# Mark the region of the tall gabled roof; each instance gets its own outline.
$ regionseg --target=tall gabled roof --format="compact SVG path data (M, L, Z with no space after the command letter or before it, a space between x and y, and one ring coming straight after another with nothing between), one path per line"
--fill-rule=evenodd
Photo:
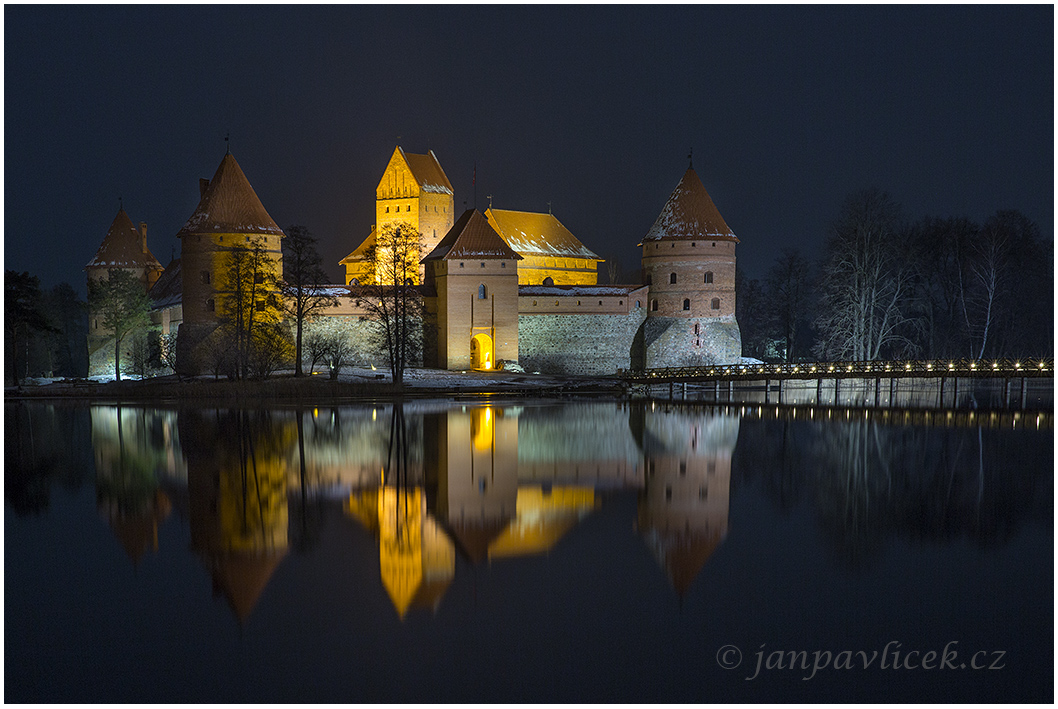
M468 209L457 221L433 251L425 257L423 261L440 259L447 260L462 258L471 259L505 259L520 260L522 257L512 250L480 212L475 209Z
M556 218L551 214L495 209L489 208L486 213L490 224L516 252L525 256L540 256L577 258L601 261L600 257L586 247Z
M85 267L128 268L149 268L153 270L161 270L162 266L146 247L143 234L136 228L127 213L121 207L94 257Z
M208 184L196 209L177 236L181 237L193 234L225 233L279 235L284 233L267 212L234 157L228 152L222 160L213 178Z
M652 227L643 241L670 240L718 240L739 241L723 219L701 181L693 169L689 168L675 189Z
M386 176L389 172L389 165L399 158L406 164L421 191L448 194L453 194L453 189L438 160L432 150L425 154L406 153L400 146L396 146L390 161L376 189L381 192L386 182Z
M453 190L451 185L432 149L426 155L406 153L398 146L418 184L423 191L452 194Z
M180 258L174 258L148 292L148 294L152 301L152 307L157 310L167 308L182 303L182 287L181 262Z

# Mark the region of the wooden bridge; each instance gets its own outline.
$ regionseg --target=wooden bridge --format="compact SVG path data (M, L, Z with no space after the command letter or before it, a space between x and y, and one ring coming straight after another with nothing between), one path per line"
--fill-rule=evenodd
M643 372L622 372L626 381L648 383L734 381L746 381L846 379L943 378L951 377L1005 379L1039 377L1054 378L1054 357L1036 359L1018 359L1008 358L989 360L954 359L946 360L858 361L814 363L744 364L716 365L693 367L649 369Z
M907 398L907 386L900 384L901 380L914 380L912 388L925 388L934 393L930 402L918 401L920 405L942 408L948 405L957 406L961 380L995 380L1003 384L1002 398L997 406L1002 409L1027 408L1029 379L1054 379L1054 357L1028 359L1009 358L985 360L963 359L764 364L759 363L652 369L641 372L622 372L621 376L630 384L646 386L648 395L653 394L655 385L668 385L668 400L677 399L676 384L682 387L682 398L686 399L688 384L713 385L715 403L721 401L721 386L725 385L728 402L734 401L735 384L740 383L739 389L764 389L764 403L771 403L771 391L777 388L779 404L790 403L788 394L791 388L804 391L803 382L815 382L814 403L820 405L829 400L834 406L842 402L843 380L859 380L845 387L845 399L855 387L856 405L880 407L901 405L900 401ZM888 395L883 399L883 389L888 387ZM789 383L794 381L799 383L792 388ZM1015 393L1014 382L1019 384Z

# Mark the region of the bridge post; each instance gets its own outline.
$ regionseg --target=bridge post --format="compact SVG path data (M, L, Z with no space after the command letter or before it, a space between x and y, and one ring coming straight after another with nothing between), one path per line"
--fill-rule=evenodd
M669 400L673 400L674 398L674 382L670 381L669 386Z
M944 392L946 377L942 376L940 382L940 387L938 399L938 408L943 408L944 400Z
M891 375L889 383L889 406L891 407L895 405L895 400L896 378Z
M875 403L875 407L878 408L880 404L880 377L876 377L874 385Z
M817 380L816 393L816 402L815 402L817 406L821 405L822 383L823 379L821 375Z
M765 403L770 403L770 379L766 379L765 388Z
M957 407L958 403L958 387L959 379L957 376L953 378L953 385L952 406L953 408Z
M1023 376L1021 379L1021 389L1020 406L1021 410L1025 410L1026 406L1027 390L1027 379Z
M783 385L785 380L780 378L778 381L779 392L778 393L778 402L781 406L784 402L784 389Z
M833 405L838 407L839 403L839 383L840 381L838 377L835 377L834 394L834 400Z
M685 381L682 386L682 399L686 401L687 395L687 382Z
M731 401L733 400L733 380L728 379L728 400Z
M719 379L714 381L714 400L719 403L720 387L720 383Z
M1011 382L1009 378L1006 378L1004 386L1004 407L1008 409L1010 408L1010 388Z

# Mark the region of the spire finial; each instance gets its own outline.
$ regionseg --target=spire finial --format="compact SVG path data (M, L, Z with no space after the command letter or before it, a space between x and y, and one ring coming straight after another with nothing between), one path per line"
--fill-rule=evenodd
M689 169L693 170L693 147L691 147L688 155L689 165Z
M230 135L230 130L228 133L227 131L224 139L226 144L226 154L230 156L230 141L229 143Z
M490 194L486 196L489 201L489 207L487 208L491 209L492 205L493 195Z
M123 211L123 199L120 195L119 198L119 210Z
M547 202L548 206L548 210L549 208L548 214L551 215L552 213L552 202L550 201Z

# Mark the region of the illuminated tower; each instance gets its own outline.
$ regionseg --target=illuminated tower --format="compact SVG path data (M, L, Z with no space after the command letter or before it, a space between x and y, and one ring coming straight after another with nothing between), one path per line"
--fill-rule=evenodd
M494 369L498 360L518 361L518 261L522 258L510 248L489 224L484 216L476 210L467 210L423 261L426 271L426 284L435 286L437 295L437 331L438 367L451 370Z
M397 145L376 189L376 220L368 237L360 246L340 262L346 269L345 283L367 284L374 279L374 267L368 257L375 243L375 234L386 225L401 222L408 223L422 234L422 255L430 253L454 224L454 199L452 187L432 150L425 155L406 153ZM425 275L420 267L420 283Z
M94 257L85 267L88 282L107 279L111 270L123 270L129 272L142 283L145 291L149 291L161 275L164 269L147 247L146 238L147 224L141 221L138 229L121 207ZM89 355L89 375L114 373L113 361L114 353L112 332L104 327L97 313L89 311L88 351Z
M237 248L261 244L277 275L282 277L282 260L281 241L284 233L268 214L234 157L228 152L223 158L212 180L200 179L200 203L177 235L181 240L182 300L183 319L178 336L178 364L183 371L192 371L195 365L191 360L193 348L216 328L223 313L223 293L227 255Z
M735 317L735 248L739 240L725 222L693 168L689 167L641 244L643 275L649 288L648 319L644 325L641 364L647 368L736 363L741 358L741 336Z

